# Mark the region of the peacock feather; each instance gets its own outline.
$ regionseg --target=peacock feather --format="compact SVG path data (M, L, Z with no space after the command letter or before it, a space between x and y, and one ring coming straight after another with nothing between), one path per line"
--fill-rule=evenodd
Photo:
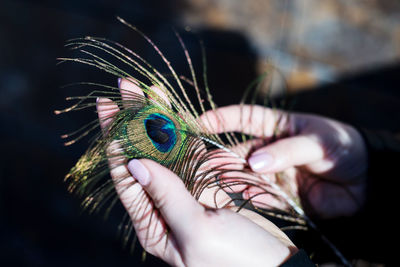
M117 19L143 37L154 49L168 68L169 73L163 74L135 52L114 41L95 37L88 37L69 40L66 46L81 53L79 57L60 58L60 62L76 62L92 66L121 79L128 80L138 86L143 93L127 91L123 92L117 87L90 82L78 83L85 86L93 87L93 91L87 96L67 98L78 102L56 114L96 107L95 99L99 97L111 99L114 106L118 105L118 111L109 116L100 119L106 126L99 131L100 122L96 119L75 132L62 136L69 140L64 144L69 145L94 132L89 148L65 177L71 192L75 192L83 197L83 207L93 212L104 208L107 215L119 200L114 188L116 182L124 182L125 176L116 181L110 180L108 159L116 156L119 165L125 165L132 158L146 158L154 160L173 171L180 177L191 194L198 200L206 189L214 188L215 208L236 207L237 212L243 208L248 208L292 222L291 227L304 228L314 226L304 213L294 189L287 187L285 174L263 175L252 172L245 160L254 149L285 134L290 117L274 113L274 108L267 110L274 115L274 133L266 133L259 129L234 132L222 128L216 129L210 125L225 125L216 111L211 118L199 115L210 109L217 109L207 84L205 55L203 45L203 79L204 89L200 88L189 53L179 34L175 33L185 55L191 75L190 79L179 75L175 71L172 65L152 40L139 30L122 19ZM243 110L240 127L248 129L253 123L253 112L258 112L262 108L254 104L267 73L258 78L246 89L240 107ZM268 194L282 204L279 208L273 207L257 208L252 205L252 198L243 201L241 193L250 186L260 189L258 194ZM129 219L126 215L121 227L125 241L129 240L132 229ZM227 202L219 203L217 199L218 191L235 192ZM186 94L190 89L198 99L194 100ZM117 153L108 149L118 143ZM268 103L266 96L264 102ZM103 103L106 109L107 103Z

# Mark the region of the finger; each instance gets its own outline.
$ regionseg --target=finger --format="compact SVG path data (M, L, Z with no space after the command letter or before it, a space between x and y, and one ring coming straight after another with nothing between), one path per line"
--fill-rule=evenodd
M129 170L132 174L143 187L152 199L155 206L161 213L166 222L175 234L179 237L187 236L194 231L196 219L202 216L204 209L190 194L185 187L180 178L171 171L153 161L146 159L140 160L133 160L128 163Z
M110 173L115 185L116 190L120 197L122 203L125 207L132 218L135 218L134 214L136 213L137 205L130 205L134 202L138 202L138 197L143 190L141 186L137 183L128 170L126 164L126 158L122 155L122 150L118 142L119 141L114 141L108 146L107 150L108 162L109 160Z
M243 174L242 170L244 169L247 164L246 160L237 156L231 152L219 149L213 151L205 152L203 158L206 158L206 160L200 167L197 172L198 177L205 177L197 181L198 184L202 184L202 186L215 186L214 191L218 189L223 189L227 192L234 192L240 189L236 189L236 185L243 184L236 182L237 175ZM208 180L207 184L202 182ZM209 203L206 204L210 207Z
M96 103L96 107L99 119L100 125L103 131L104 132L110 125L112 121L114 116L119 110L118 105L114 102L111 100L107 98L97 98Z
M250 200L253 205L257 207L264 208L269 210L271 209L286 210L289 208L287 203L283 200L277 197L274 193L272 189L268 191L272 191L267 193L264 189L256 187L250 187L249 189L243 192L243 198L246 199Z
M282 171L290 167L311 164L323 158L324 156L324 150L317 138L311 135L302 135L293 137L282 139L268 145L254 152L248 160L249 164L253 171L260 173L269 173Z
M198 202L210 208L221 208L231 203L231 199L222 189L224 188L221 185L222 179L221 175L227 172L228 170L243 169L243 161L235 157L233 157L231 153L221 150L217 150L212 152L206 152L206 147L202 144L199 149L198 158L207 158L206 162L200 166L196 173L196 183L197 187L196 191L197 193L199 188L201 192Z
M122 203L131 218L137 237L144 248L149 252L155 255L158 255L160 246L161 243L162 251L166 249L165 244L167 236L165 235L166 231L165 224L157 212L155 212L154 206L151 200L142 187L130 173L126 164L127 160L125 156L123 156L121 148L118 141L114 141L107 147L107 154L110 170L110 174L114 183L115 188ZM167 248L173 244L167 243Z
M123 150L116 139L107 148L107 154L110 170L110 174L121 202L127 211L132 221L138 239L143 247L150 253L162 258L169 263L173 263L177 262L176 258L178 258L174 242L167 242L173 238L165 234L167 230L164 222L158 213L154 211L154 206L149 197L140 185L129 172L126 165L127 159L123 154ZM103 130L108 128L118 110L119 111L118 105L109 99L100 97L97 101L97 108L101 126Z
M107 148L107 154L111 176L116 190L122 203L126 209L132 220L139 240L144 247L150 246L150 244L158 242L160 238L165 232L162 222L156 218L152 214L153 207L151 202L148 198L140 184L136 183L135 180L129 172L126 166L127 159L123 155L123 151L118 142L119 141L113 141ZM109 99L105 98L97 98L97 109L101 127L105 133L110 125L115 115L119 110L118 105Z
M150 87L151 90L148 95L149 99L153 100L154 102L158 102L162 101L163 103L161 104L164 104L170 107L171 107L171 104L167 95L164 90L154 85Z
M289 123L289 118L287 113L279 110L274 110L260 106L254 105L233 105L231 106L223 107L213 111L208 111L200 116L200 119L208 131L216 134L226 132L239 132L260 137L270 137L278 130L287 130L294 131Z
M123 79L119 78L118 81L118 86L120 89L120 91L122 99L122 103L125 108L127 108L130 106L130 102L136 99L138 94L139 95L144 96L144 94L142 90L136 81L132 79Z
M274 173L269 175L265 174L264 176L268 178L268 182L257 175L254 175L254 173L231 170L223 174L220 178L220 185L222 189L229 193L238 193L243 191L254 186L258 186L260 187L267 186L271 182L275 182L276 180Z
M233 202L232 199L227 193L217 186L212 186L214 187L208 187L204 189L199 197L198 202L205 206L209 208L213 208L217 209L224 208L228 206L234 206L236 207Z
M209 154L207 160L199 169L200 172L208 172L211 170L216 170L215 177L218 177L214 181L219 184L219 187L229 193L235 193L240 192L247 188L250 182L255 182L256 178L252 175L247 173L244 171L248 165L245 159L249 153L250 150L259 147L264 144L262 139L253 139L232 147L227 151L220 149L215 150Z

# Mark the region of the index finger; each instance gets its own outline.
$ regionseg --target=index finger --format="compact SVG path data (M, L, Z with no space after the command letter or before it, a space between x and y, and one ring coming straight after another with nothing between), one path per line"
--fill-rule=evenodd
M289 119L289 113L279 110L271 109L256 105L232 105L208 111L200 116L200 119L206 129L213 134L218 134L226 132L240 132L246 134L253 135L257 137L272 137L277 130L294 131L294 126Z
M123 205L131 218L138 237L140 241L145 248L150 244L160 242L160 237L164 236L165 230L162 222L153 215L153 204L141 186L136 181L127 168L127 158L122 154L123 149L118 140L114 140L107 146L106 150L110 172L116 191ZM100 125L103 130L105 136L115 116L119 111L118 105L112 100L105 98L99 98L97 101L97 110L100 122Z

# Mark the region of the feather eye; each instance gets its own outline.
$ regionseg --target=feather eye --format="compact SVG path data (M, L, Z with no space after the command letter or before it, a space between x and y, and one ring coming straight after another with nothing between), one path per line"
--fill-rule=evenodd
M177 161L177 156L185 152L188 137L187 135L188 127L186 123L172 112L168 110L163 109L156 105L149 105L137 111L132 111L127 122L122 125L118 137L123 145L127 158L148 158L166 164Z
M260 106L243 104L250 97L252 105L260 89L260 85L265 77L262 76L244 92L244 99L239 107L240 118L236 118L235 130L227 128L225 118L217 112L207 83L205 55L203 50L203 75L205 88L201 90L188 52L180 36L176 34L184 52L191 74L191 80L178 75L161 51L148 37L131 25L119 18L120 21L138 33L153 47L167 67L170 73L165 76L139 55L118 43L107 39L90 37L74 39L69 41L66 46L81 53L83 57L60 58L60 62L77 62L97 68L134 85L136 89L132 91L96 83L79 83L96 88L89 95L82 97L72 97L67 100L79 100L70 107L56 112L56 114L95 107L94 99L99 97L109 99L99 104L105 116L88 124L77 131L62 137L72 139L65 144L70 145L102 126L102 130L95 134L88 149L66 176L65 180L69 183L69 190L83 196L83 206L93 212L104 208L107 215L118 201L114 186L119 183L125 183L128 179L128 173L113 181L107 174L111 170L127 164L128 160L136 158L146 158L154 160L176 173L182 180L189 191L196 199L201 200L203 195L212 195L204 204L216 208L232 207L239 211L246 206L265 214L287 221L299 228L316 227L304 213L295 189L287 187L285 174L269 175L256 174L249 168L246 159L255 148L283 134L287 128L289 117L269 109L267 114ZM209 116L200 116L183 85L183 81L187 82L195 93L200 110L203 114L206 109L204 103L208 103L212 110ZM266 195L279 204L261 209L251 204L260 195ZM128 242L133 227L127 215L122 224L124 243ZM257 188L257 193L246 199L242 197L248 188ZM272 124L273 132L266 132L264 128L252 128L253 125ZM218 199L219 192L226 192L230 195L222 201ZM141 198L134 203L141 206ZM135 76L144 77L138 80ZM252 116L256 113L262 116ZM134 186L133 182L127 186Z

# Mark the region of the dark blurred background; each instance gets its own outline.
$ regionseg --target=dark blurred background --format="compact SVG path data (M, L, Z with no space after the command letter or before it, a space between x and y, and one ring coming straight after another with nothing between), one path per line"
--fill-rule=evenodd
M81 211L80 200L68 193L62 179L88 146L87 140L65 148L60 136L77 128L95 117L94 111L67 114L55 116L53 111L67 106L65 96L82 95L82 88L63 88L59 86L78 81L99 81L116 85L115 79L100 72L72 64L56 66L56 58L69 55L64 45L66 40L87 35L103 37L120 42L144 57L157 67L163 67L155 52L143 39L116 20L117 14L140 29L154 41L172 62L178 73L189 74L182 50L173 33L173 27L181 33L197 68L201 70L200 49L197 41L199 37L204 41L207 53L209 84L219 105L237 103L247 85L269 65L274 65L279 71L271 85L272 98L279 104L283 98L293 110L312 112L336 118L358 126L376 130L385 130L400 133L399 59L400 55L400 6L396 0L376 1L334 1L300 0L296 1L262 0L243 1L181 0L114 1L100 0L78 1L74 0L44 1L2 0L0 5L0 147L2 151L0 163L0 266L158 266L163 264L151 256L141 263L141 249L136 249L134 255L123 249L116 233L122 211L119 207L107 220L103 220L101 214L89 215ZM187 33L189 27L193 33Z

